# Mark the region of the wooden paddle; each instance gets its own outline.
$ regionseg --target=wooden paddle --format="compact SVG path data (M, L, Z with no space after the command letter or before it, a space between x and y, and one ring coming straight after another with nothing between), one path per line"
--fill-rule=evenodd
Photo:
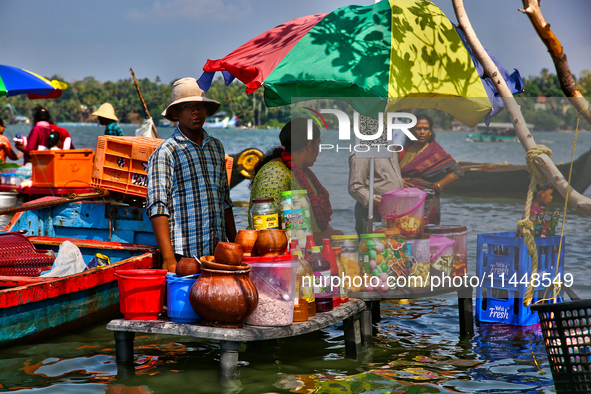
M14 214L14 213L32 210L42 208L55 206L71 202L95 198L98 197L107 197L110 193L106 190L101 190L97 192L75 195L56 200L44 202L35 203L27 204L16 207L9 208L0 210L0 215Z

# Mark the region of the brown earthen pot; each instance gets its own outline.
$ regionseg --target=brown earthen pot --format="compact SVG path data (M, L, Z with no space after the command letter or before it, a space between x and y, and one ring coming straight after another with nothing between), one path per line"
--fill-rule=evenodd
M201 268L201 275L192 286L189 297L191 305L196 313L205 321L223 324L236 324L241 323L256 309L258 302L258 292L249 275L250 269L239 271L224 271Z
M255 246L256 241L258 236L258 230L245 230L243 229L238 231L237 236L236 234L235 242L242 245L243 251L244 256L248 257L252 256L252 252Z
M223 242L218 243L214 252L214 257L216 262L221 264L238 265L242 264L243 252L242 245L237 243Z
M260 230L256 243L256 248L259 256L273 256L282 255L286 253L287 247L287 238L284 230L278 229L267 229L263 230Z
M198 274L200 271L199 264L197 260L193 258L187 258L183 257L177 264L175 271L177 277L182 277L184 276Z

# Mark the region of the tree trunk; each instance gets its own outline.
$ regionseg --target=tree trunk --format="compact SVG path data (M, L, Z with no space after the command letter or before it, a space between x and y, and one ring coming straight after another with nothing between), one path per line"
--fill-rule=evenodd
M465 33L466 37L476 56L482 64L487 75L492 79L500 94L514 126L518 137L522 145L527 152L536 145L533 137L528 129L524 118L517 103L495 65L490 58L482 46L473 29L463 6L463 0L452 0L454 10L460 26ZM568 183L549 157L545 154L542 154L533 159L540 170L555 187L562 196L566 198ZM591 199L583 196L571 187L569 191L568 202L578 210L587 215L591 216Z

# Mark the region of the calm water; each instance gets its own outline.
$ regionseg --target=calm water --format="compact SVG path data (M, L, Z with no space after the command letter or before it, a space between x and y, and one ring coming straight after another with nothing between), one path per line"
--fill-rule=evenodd
M475 338L461 340L458 335L457 302L454 294L447 297L412 300L407 306L389 302L382 303L382 319L372 347L366 349L358 361L345 358L343 334L338 326L304 336L248 346L240 355L239 377L230 385L222 387L217 383L218 349L215 343L178 337L137 334L135 376L123 371L118 375L115 360L113 334L104 329L106 322L98 323L74 334L57 337L45 342L0 350L0 391L18 390L24 393L175 393L179 392L226 393L311 392L315 386L318 393L347 392L386 393L404 389L402 384L429 384L442 391L490 393L549 393L554 391L540 330L502 325L477 324ZM442 224L464 224L468 227L469 271L475 273L476 234L514 230L522 212L525 199L446 196L443 200ZM334 212L332 226L353 234L353 201L346 192L348 169L346 152L325 152L320 155L313 169L330 192ZM585 283L588 270L590 220L573 209L568 209L566 223L566 270L575 276L574 290L583 298L591 298L591 287ZM478 144L465 141L466 133L438 132L437 139L456 160L525 164L525 153L519 143ZM222 140L228 154L256 146L264 151L278 143L278 130L211 130L212 134ZM555 162L570 161L574 134L544 132L534 134L536 141L552 149ZM97 136L102 134L102 127L79 127L70 130L77 148L94 148ZM248 202L248 186L244 183L232 190L238 229L246 226L246 210L241 202ZM580 134L578 140L577 156L591 146L591 134ZM28 134L28 127L9 126L5 135ZM548 210L562 209L561 203L555 201ZM169 136L171 129L160 129L161 137ZM323 134L323 141L329 142L335 137ZM131 136L135 128L125 127L124 131ZM532 351L541 369L536 368Z

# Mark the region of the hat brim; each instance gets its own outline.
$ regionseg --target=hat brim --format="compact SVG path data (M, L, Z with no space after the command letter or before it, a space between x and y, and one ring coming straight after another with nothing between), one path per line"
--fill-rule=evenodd
M170 111L175 105L187 102L201 102L206 105L206 107L208 110L208 116L211 116L218 112L221 106L221 104L217 101L199 96L191 96L189 97L185 97L177 100L173 102L163 111L161 115L165 118L171 121L175 121L177 120L170 117Z
M92 113L93 116L100 117L117 121L119 121L119 120L115 115L100 111L96 111Z

